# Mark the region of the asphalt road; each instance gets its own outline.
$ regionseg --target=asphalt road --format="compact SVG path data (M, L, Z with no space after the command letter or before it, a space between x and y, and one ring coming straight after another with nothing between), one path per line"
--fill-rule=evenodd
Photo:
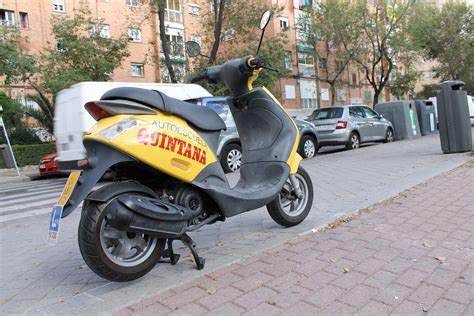
M77 227L80 215L78 210L63 220L57 246L46 245L49 210L59 196L66 179L48 179L30 182L0 184L0 298L0 314L18 313L33 314L43 313L52 314L67 314L78 313L85 314L108 313L196 278L206 273L251 256L332 221L338 217L369 206L460 165L473 158L471 154L441 155L438 134L413 140L364 147L355 151L339 151L334 147L332 154L321 154L302 163L313 179L316 195L311 213L303 223L290 229L283 228L274 223L263 208L231 218L225 222L208 226L192 234L197 244L200 255L206 258L206 268L202 271L197 271L186 248L182 247L176 251L185 255L176 266L160 263L145 278L129 283L113 283L100 279L84 264L77 245Z

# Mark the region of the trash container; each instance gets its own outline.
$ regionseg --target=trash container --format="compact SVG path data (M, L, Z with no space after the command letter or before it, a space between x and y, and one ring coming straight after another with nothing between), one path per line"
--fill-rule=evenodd
M439 129L442 153L449 153L466 152L472 150L472 140L470 118L466 91L461 90L465 85L465 83L461 81L446 81L440 84L441 88L441 92L437 96L437 101Z
M0 145L1 159L4 161L6 168L15 168L14 160L9 147L7 146L9 145L1 144Z
M418 137L421 136L418 118L414 100L399 100L397 101L393 101L376 104L375 109L378 113L383 115L387 120L391 121L394 128L394 139L399 140Z
M416 108L417 116L418 116L419 124L421 135L426 135L434 133L437 129L436 124L436 116L435 107L432 101L428 100L414 100Z

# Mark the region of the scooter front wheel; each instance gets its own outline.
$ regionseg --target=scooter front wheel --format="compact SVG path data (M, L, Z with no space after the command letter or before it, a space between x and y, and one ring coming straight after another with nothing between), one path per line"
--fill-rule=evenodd
M98 275L108 280L121 282L134 280L140 278L151 270L158 261L161 256L165 246L165 240L154 237L148 235L118 230L108 225L107 215L104 211L105 207L110 201L104 203L92 201L85 203L80 222L78 234L79 247L83 258L87 265Z
M295 176L301 190L302 196L301 198L297 198L292 185L289 179L287 180L280 193L274 200L267 205L267 210L274 221L282 226L289 227L297 225L303 221L307 216L311 209L313 201L313 187L311 179L308 173L300 166Z

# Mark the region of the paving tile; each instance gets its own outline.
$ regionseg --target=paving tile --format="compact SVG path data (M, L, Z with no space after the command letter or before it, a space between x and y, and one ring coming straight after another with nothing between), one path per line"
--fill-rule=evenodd
M423 312L423 307L419 304L412 301L406 300L399 305L399 306L395 308L392 312L393 315L421 315Z
M179 307L181 307L193 301L203 297L207 295L206 291L200 288L196 287L193 287L189 289L179 293L176 295L167 298L161 301L162 304L172 309L173 310Z
M472 280L471 278L471 285L467 284L458 282L456 282L444 293L443 297L463 304L469 304L469 303L474 301L474 290Z
M342 295L339 299L342 302L357 308L358 309L365 305L370 301L372 297L376 295L378 291L371 287L364 285L358 285Z
M355 310L357 309L353 307L343 303L339 301L335 301L329 305L323 310L319 313L317 314L326 315L347 315L354 314Z
M237 297L241 296L245 293L232 287L221 289L216 289L216 293L202 298L197 301L197 302L209 310L211 310L223 305L227 302L235 300Z
M256 272L258 273L253 274L234 283L232 283L232 286L242 291L247 292L256 288L274 279L275 277L265 273L261 272Z
M448 300L442 298L442 299L438 300L434 306L429 310L429 313L433 315L460 315L463 311L465 308L465 306L456 302Z
M277 315L282 311L279 307L275 306L275 302L271 301L267 301L254 308L248 312L247 312L242 315L248 316L252 316L271 315Z
M199 315L197 316L203 315L207 315L208 311L202 307L196 304L187 304L187 305L177 308L176 308L167 315L173 316L177 316L182 315L182 316L195 315Z
M223 315L229 316L240 315L245 312L245 309L242 307L229 302L209 312L208 315L222 316Z
M409 299L422 305L423 306L431 307L441 296L445 290L441 288L429 284L423 283L425 284L421 284L410 296Z
M393 273L386 271L382 270L378 270L363 281L363 283L372 287L380 289L383 289L395 279L397 278L397 275Z
M388 315L390 312L392 308L391 306L375 301L370 301L370 302L362 307L356 314L357 315Z
M318 314L321 310L321 308L315 306L307 303L305 302L299 302L294 305L283 311L283 315L299 316L302 315L313 315Z
M356 266L354 267L354 271L358 271L367 274L372 274L379 270L382 266L386 264L384 261L373 258L368 258Z
M272 301L275 302L278 307L285 309L289 308L295 304L303 300L307 296L312 294L312 291L299 285L295 285L272 298Z
M387 305L397 306L407 298L414 290L410 288L394 283L388 285L383 289L381 289L379 293L374 297L374 299L383 303Z
M397 278L395 282L402 285L413 288L417 288L421 282L425 280L427 277L429 275L421 271L413 269L404 272L401 276Z
M459 275L458 273L453 272L442 269L436 269L426 280L427 283L443 288L447 288L451 286L451 285L456 279Z
M269 288L259 287L234 300L234 303L239 305L247 309L251 309L265 302L266 301L271 299L279 293Z
M331 282L331 284L335 285L343 289L347 290L352 288L359 284L360 284L368 277L365 274L354 271L347 273L345 273L338 278Z
M306 301L316 306L320 307L324 307L338 299L345 291L341 289L338 287L331 285L327 285L318 291L306 297L305 300Z

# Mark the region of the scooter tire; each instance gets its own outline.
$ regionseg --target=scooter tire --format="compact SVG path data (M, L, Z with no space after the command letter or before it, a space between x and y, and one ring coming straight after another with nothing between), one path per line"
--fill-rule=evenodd
M310 177L308 173L300 166L297 172L297 176L301 186L303 180L308 191L304 193L307 194L306 204L305 204L303 209L298 215L294 216L290 216L283 208L281 202L280 194L271 202L267 205L267 209L269 214L274 221L279 224L286 227L291 227L299 224L306 218L310 211L312 206L313 200L313 185Z
M135 266L128 267L120 266L111 261L105 253L101 243L100 232L100 228L105 217L104 209L108 202L87 201L84 205L78 231L78 241L81 254L84 260L91 270L101 277L110 281L123 282L131 281L140 278L149 272L156 264L162 255L165 245L165 239L158 239L156 246L146 260Z

